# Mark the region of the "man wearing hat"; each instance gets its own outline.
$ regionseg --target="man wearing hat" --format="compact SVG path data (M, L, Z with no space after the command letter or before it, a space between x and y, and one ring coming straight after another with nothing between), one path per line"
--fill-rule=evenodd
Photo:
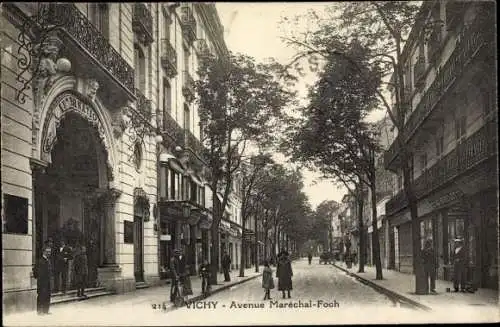
M463 239L459 238L454 240L455 244L454 250L452 254L452 260L454 269L453 276L453 284L455 292L459 292L459 288L462 292L466 292L466 280L465 275L466 271L465 267L466 263L466 248L465 250Z
M172 277L171 287L170 294L170 302L174 302L176 296L175 292L177 289L176 287L179 281L182 282L186 272L186 263L185 258L182 254L182 251L179 249L175 249L174 254L170 261L170 266Z

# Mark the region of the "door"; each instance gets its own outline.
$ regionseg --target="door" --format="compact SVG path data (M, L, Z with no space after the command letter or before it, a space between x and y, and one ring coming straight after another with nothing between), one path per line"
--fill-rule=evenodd
M142 217L136 215L134 218L134 273L136 282L144 282L143 269L143 224Z

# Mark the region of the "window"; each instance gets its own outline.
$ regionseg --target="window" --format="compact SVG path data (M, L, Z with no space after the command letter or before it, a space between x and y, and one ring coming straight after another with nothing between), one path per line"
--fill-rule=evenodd
M170 83L168 82L166 78L164 78L163 81L163 91L164 89L163 96L163 102L164 114L172 114L172 105L171 100L172 96Z
M462 218L458 218L448 217L448 257L450 260L452 254L454 250L454 244L455 244L454 240L457 238L463 238L464 234L464 221Z
M455 119L455 123L456 139L459 140L466 135L466 117L465 115L461 115Z
M192 180L190 180L190 200L196 203L198 202L198 193L197 195L198 188L197 184Z
M436 156L440 157L443 154L444 150L444 140L443 136L439 136L435 138L436 146Z
M171 200L181 200L181 192L182 188L181 183L181 178L180 173L174 170L175 169L170 169L169 187L169 191L168 198Z
M24 234L28 234L28 199L8 194L4 194L5 217L4 226L5 233Z
M93 24L101 33L106 39L109 39L109 9L108 4L104 3L91 3L90 6L90 19Z
M420 155L420 164L421 170L425 170L427 166L427 155L428 154L424 153Z
M134 165L136 170L140 170L142 162L142 151L140 143L136 143L134 147L134 159L133 157Z
M190 128L190 111L189 107L185 102L184 107L184 129L188 130L189 132Z
M141 92L145 93L146 89L146 59L144 53L139 45L136 44L134 48L134 53L135 83L135 87L141 91Z
M433 231L432 220L430 219L425 219L420 222L420 232L421 248L425 247L424 246L425 240L429 239L433 241Z
M170 33L171 25L171 21L170 17L166 17L164 26L165 28L164 33L164 37L166 40L170 40Z
M189 71L189 65L190 57L190 53L188 49L189 48L184 47L183 49L184 59L184 70L187 74Z
M133 239L134 229L134 225L132 221L126 221L125 219L124 224L124 243L129 244L134 243Z

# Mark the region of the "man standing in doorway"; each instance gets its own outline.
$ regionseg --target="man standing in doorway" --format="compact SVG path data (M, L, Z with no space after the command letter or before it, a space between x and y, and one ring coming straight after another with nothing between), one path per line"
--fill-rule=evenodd
M35 268L34 272L34 276L37 280L37 311L39 315L49 314L50 301L51 291L51 287L52 265L50 261L51 251L52 251L51 246L47 243L44 244L42 256L39 259Z
M223 254L221 261L223 262L221 262L224 275L224 280L227 282L231 281L230 280L229 270L230 268L231 263L231 259L228 254L226 250L225 251L224 249Z
M452 256L453 262L453 269L454 267L453 275L454 275L453 279L453 283L455 292L459 292L459 288L461 292L466 292L465 277L466 253L465 246L464 248L463 240L459 238L460 239L455 239L455 248Z
M66 293L67 286L68 280L69 262L72 258L72 248L66 244L64 240L61 240L61 244L58 249L57 253L54 253L56 257L56 265L55 286L55 290L57 293L60 289L64 293Z

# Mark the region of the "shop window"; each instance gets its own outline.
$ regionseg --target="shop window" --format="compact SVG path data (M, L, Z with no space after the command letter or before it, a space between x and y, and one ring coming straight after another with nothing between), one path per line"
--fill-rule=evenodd
M134 227L134 223L131 221L124 221L124 243L127 244L132 244L134 243L133 239Z
M432 220L430 219L426 219L420 222L420 233L421 247L423 250L426 239L429 239L433 241L433 235Z
M454 240L458 238L463 238L464 234L464 221L462 218L458 218L452 219L454 218L449 218L448 223L448 261L450 261L451 255L453 253L454 249L454 244L455 244ZM450 263L452 262L447 262Z
M4 194L4 211L5 213L4 230L7 233L22 234L28 234L28 200L29 199L8 194Z

